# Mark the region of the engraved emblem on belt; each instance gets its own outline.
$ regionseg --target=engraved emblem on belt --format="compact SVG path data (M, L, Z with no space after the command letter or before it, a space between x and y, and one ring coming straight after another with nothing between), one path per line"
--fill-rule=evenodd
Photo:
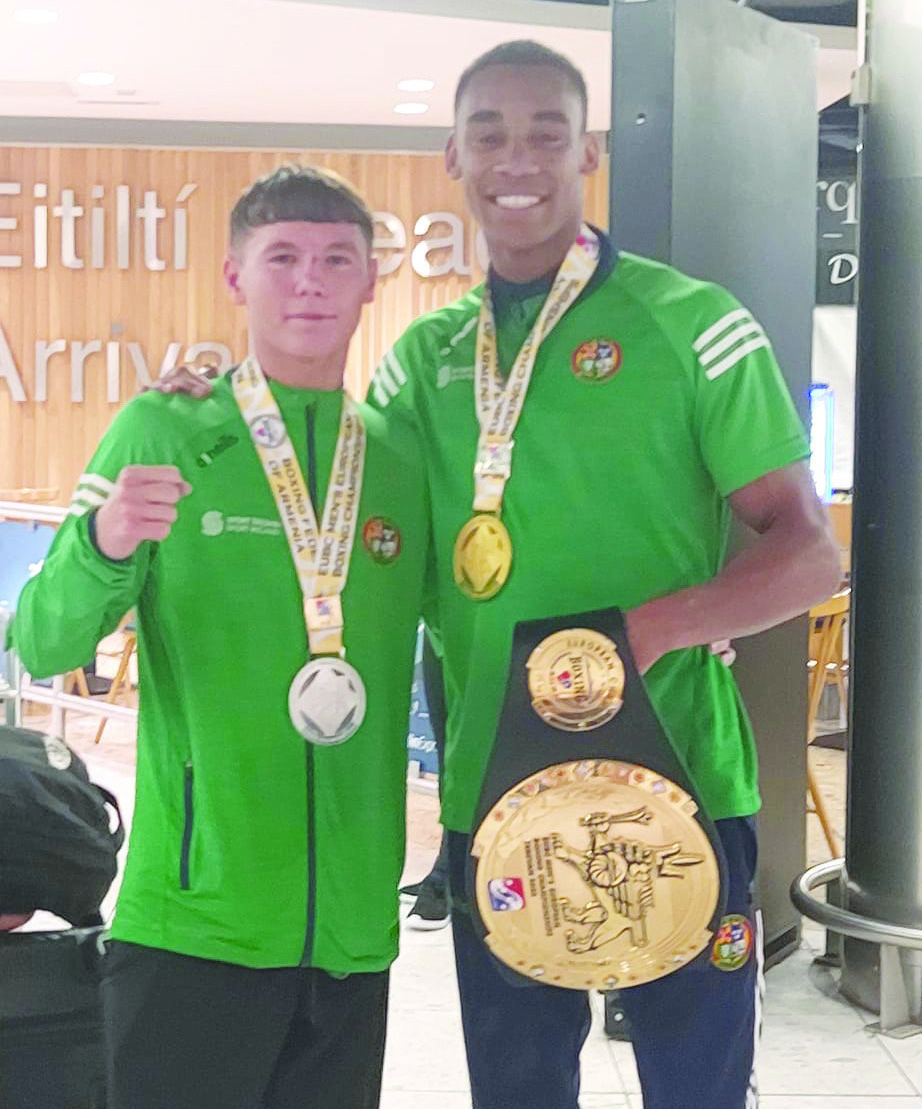
M590 629L575 628L555 633L544 639L534 650L527 661L529 689L534 710L545 722L561 730L584 731L599 727L611 720L622 707L625 681L624 667L615 645L609 638Z
M506 792L490 810L475 833L471 851L476 861L474 888L478 911L486 930L485 942L494 955L519 973L550 985L576 989L628 987L655 980L689 963L712 941L710 926L720 895L720 868L705 829L696 821L697 805L693 797L674 782L648 768L612 759L588 759L554 765L536 772Z
M601 812L590 813L579 819L579 825L588 830L589 844L584 850L564 844L560 835L552 835L555 857L575 869L585 884L589 900L573 907L565 896L559 899L562 915L567 922L578 926L565 932L567 949L576 955L589 952L628 933L633 947L646 947L648 942L646 918L656 902L656 887L663 879L683 877L683 867L699 865L705 860L702 854L683 852L681 843L651 845L630 837L609 835L615 825L629 823L648 824L653 817L649 809L645 806L628 813L616 814Z

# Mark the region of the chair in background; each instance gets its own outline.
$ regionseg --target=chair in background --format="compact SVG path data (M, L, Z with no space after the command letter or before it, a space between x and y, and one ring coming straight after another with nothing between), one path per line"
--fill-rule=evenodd
M90 697L90 692L83 667L67 672L64 678L64 693L72 693L85 697Z
M843 637L850 606L850 589L845 589L826 601L810 610L810 618L807 737L808 745L816 736L816 719L823 692L827 684L835 684L843 703L847 703L844 679L845 664L843 646ZM808 762L807 771L808 788L814 811L819 818L831 855L836 858L841 854L838 838L834 831L815 776Z
M132 654L136 652L137 644L137 634L134 613L130 611L122 620L117 631L123 635L121 650L109 657L119 657L118 665L109 689L104 699L107 703L114 704L123 687L130 688L129 670ZM96 734L94 742L98 744L101 739L107 723L107 717L101 717ZM98 652L103 655L108 652Z

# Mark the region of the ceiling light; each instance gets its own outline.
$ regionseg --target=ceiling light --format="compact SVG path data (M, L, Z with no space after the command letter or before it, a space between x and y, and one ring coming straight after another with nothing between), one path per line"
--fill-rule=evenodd
M97 87L110 85L114 83L116 79L114 75L106 72L98 71L88 71L80 74L77 80L80 84L84 85Z
M24 8L14 11L14 20L20 23L27 24L50 24L55 22L59 15L53 10L41 8Z
M396 87L401 91L410 92L428 92L434 88L435 82L431 80L419 78L417 79L409 79L401 80Z
M429 105L418 102L403 102L394 106L394 111L399 114L408 114L406 115L423 114L429 110Z

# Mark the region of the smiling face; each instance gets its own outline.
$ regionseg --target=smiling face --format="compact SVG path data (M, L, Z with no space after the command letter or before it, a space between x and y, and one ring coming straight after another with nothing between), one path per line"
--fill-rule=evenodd
M458 104L456 125L446 150L446 167L451 177L463 180L468 206L484 231L494 268L506 279L524 281L543 275L559 265L578 233L583 211L583 177L598 168L599 150L596 139L584 131L583 106L577 92L564 73L549 65L491 65L473 75Z
M255 227L235 242L225 263L224 274L235 303L246 306L251 347L267 375L293 385L333 388L341 384L349 342L359 322L362 306L373 299L376 268L363 232L356 223L285 221Z

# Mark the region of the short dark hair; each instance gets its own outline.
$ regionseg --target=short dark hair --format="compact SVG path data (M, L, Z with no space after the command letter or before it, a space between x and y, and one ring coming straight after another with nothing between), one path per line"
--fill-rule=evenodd
M358 225L370 248L373 240L373 216L362 198L348 182L333 171L301 164L284 164L257 180L246 189L234 206L230 218L230 237L232 245L237 246L249 232L261 226L284 221L300 221L316 223L346 222Z
M583 116L582 125L585 130L588 110L588 96L585 80L579 69L565 56L533 40L515 40L498 45L476 59L461 74L455 92L454 109L457 114L462 97L472 78L478 73L487 68L500 65L515 66L546 66L554 68L564 75L580 99Z

